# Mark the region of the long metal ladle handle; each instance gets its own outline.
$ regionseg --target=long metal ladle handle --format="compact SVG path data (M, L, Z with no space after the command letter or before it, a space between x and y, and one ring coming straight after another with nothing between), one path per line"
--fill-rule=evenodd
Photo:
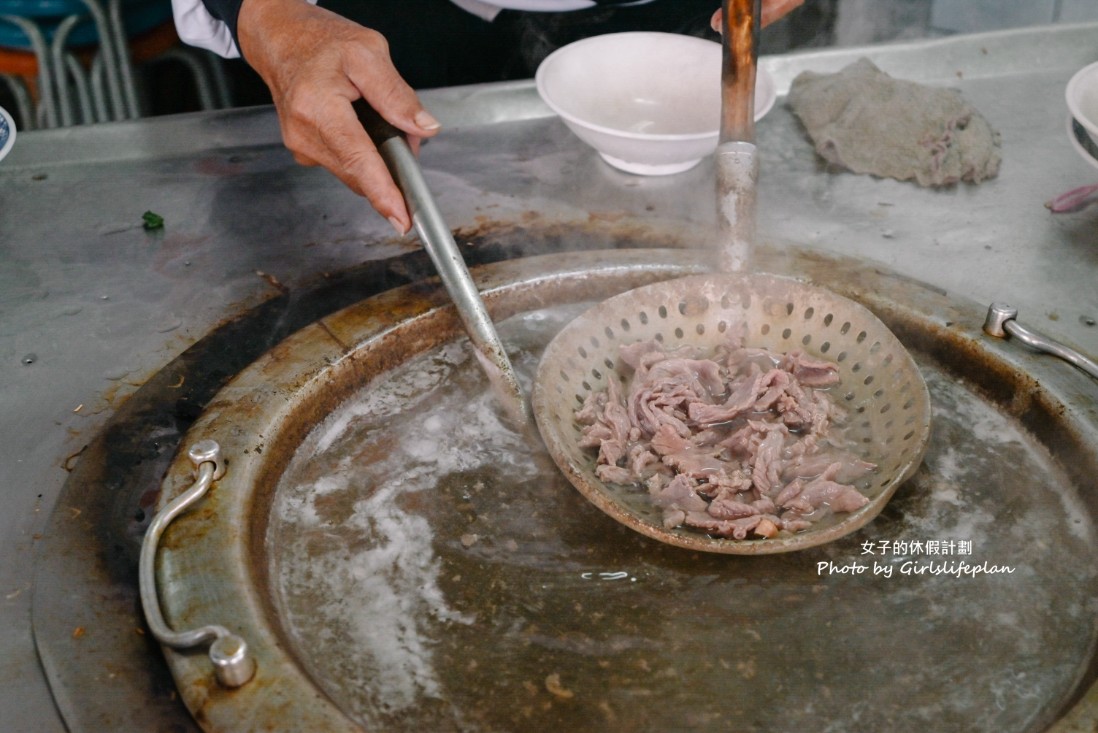
M724 272L741 272L747 270L752 259L756 234L756 192L759 166L755 137L755 93L761 0L723 0L722 41L723 52L720 135L716 158L719 235L719 267Z
M1018 309L1003 303L993 303L989 308L983 329L987 334L998 338L1013 337L1036 350L1062 358L1093 377L1098 378L1098 362L1069 347L1030 329L1017 322Z
M189 648L210 642L208 653L218 681L225 687L235 688L247 683L254 676L256 665L245 641L222 626L210 625L183 632L173 631L165 621L160 606L155 573L155 561L161 536L174 519L206 494L213 482L225 474L219 445L213 440L203 440L194 444L187 453L195 469L195 483L157 513L146 532L142 545L139 562L139 581L141 601L149 628L158 642L173 648Z
M519 427L528 426L531 418L529 407L514 370L449 228L446 224L423 177L419 164L401 132L385 120L361 98L353 106L364 128L370 136L404 196L416 231L454 303L495 392L501 400L508 417Z

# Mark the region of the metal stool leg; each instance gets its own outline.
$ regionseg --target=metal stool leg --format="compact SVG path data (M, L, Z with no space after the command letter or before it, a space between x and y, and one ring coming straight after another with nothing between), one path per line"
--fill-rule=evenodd
M91 124L96 122L95 110L92 103L87 73L84 67L72 53L66 53L64 59L65 64L79 103L80 117L78 124Z
M75 112L69 90L70 85L68 80L65 48L69 35L76 24L83 17L74 15L64 18L56 29L50 43L50 66L54 74L55 90L58 103L58 117L60 126L72 126L75 121Z
M15 102L16 107L15 111L19 118L21 126L24 130L35 129L34 107L30 92L22 78L8 74L0 74L0 78L8 87Z
M180 48L174 48L166 51L159 56L157 60L175 60L187 67L191 73L195 83L199 102L202 109L206 110L217 109L217 104L213 87L201 60L188 50Z
M208 62L214 85L217 91L218 103L220 109L228 108L233 106L232 96L230 90L228 80L225 73L221 58L209 51L205 51L200 53Z
M38 64L39 105L36 114L36 123L46 127L55 127L59 124L58 119L57 102L54 89L54 74L50 64L50 57L48 46L42 33L36 24L26 18L20 16L2 15L0 20L17 26L29 39Z
M103 60L104 73L106 84L110 97L112 113L111 119L118 120L124 120L130 117L127 99L122 87L122 78L119 67L114 34L111 29L107 13L97 0L82 0L92 16L99 34L100 44L100 55Z
M122 17L121 0L109 0L108 7L108 31L112 36L112 45L117 56L117 62L121 86L128 108L128 118L138 118L143 116L136 89L134 67L129 45L129 41Z
M112 119L108 97L105 87L106 83L105 79L106 75L102 54L97 54L93 60L89 72L92 100L97 121L104 122Z

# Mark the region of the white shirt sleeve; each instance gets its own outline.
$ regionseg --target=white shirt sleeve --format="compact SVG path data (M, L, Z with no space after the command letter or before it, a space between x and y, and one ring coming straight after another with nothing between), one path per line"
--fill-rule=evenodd
M201 0L171 0L175 26L180 39L188 45L209 50L224 58L240 58L240 53L227 24L211 15ZM316 4L317 0L307 0L312 4Z
M188 45L209 50L224 58L239 58L240 54L227 24L211 15L201 0L172 0L173 17L177 33L182 41Z

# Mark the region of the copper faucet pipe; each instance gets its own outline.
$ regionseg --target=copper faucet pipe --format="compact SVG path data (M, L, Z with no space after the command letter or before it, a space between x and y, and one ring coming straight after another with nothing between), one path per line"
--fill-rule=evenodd
M723 20L722 114L720 132L720 142L741 141L754 143L755 135L754 108L756 72L761 11L761 0L723 0Z

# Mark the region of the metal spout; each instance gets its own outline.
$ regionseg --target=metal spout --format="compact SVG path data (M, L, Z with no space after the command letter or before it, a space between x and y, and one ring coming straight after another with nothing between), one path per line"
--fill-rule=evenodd
M719 266L722 272L744 272L751 266L756 236L756 192L759 168L755 139L755 92L761 0L724 0L722 37L723 55L720 142L716 153Z
M716 155L719 240L721 244L719 254L719 267L722 272L733 273L746 271L752 260L756 236L757 186L759 167L756 144L736 141L719 144Z

